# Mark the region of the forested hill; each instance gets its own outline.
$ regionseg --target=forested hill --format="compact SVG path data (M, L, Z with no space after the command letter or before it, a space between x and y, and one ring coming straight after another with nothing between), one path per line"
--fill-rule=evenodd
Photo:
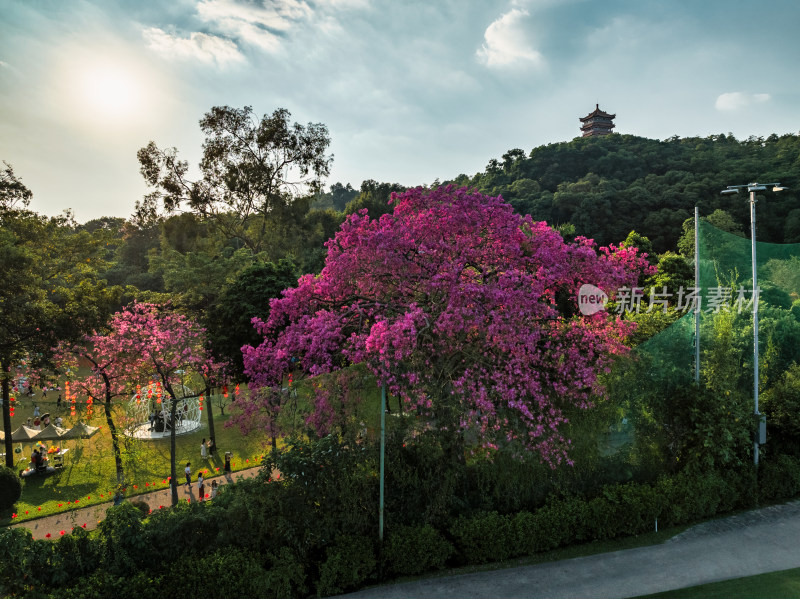
M601 244L623 241L632 229L651 239L655 252L674 250L684 220L692 216L695 204L703 217L718 209L726 211L749 231L749 211L746 194L723 196L719 192L728 185L744 184L755 180L768 182L779 181L791 189L780 193L768 192L758 200L757 217L759 240L777 243L800 242L800 135L788 135L738 140L731 136L721 135L704 138L672 138L662 141L627 135L614 134L603 137L577 138L571 141L534 148L528 156L520 149L508 150L500 160L491 159L484 172L472 176L460 175L452 182L473 187L492 195L501 195L519 211L554 225L573 223L577 234L593 238Z

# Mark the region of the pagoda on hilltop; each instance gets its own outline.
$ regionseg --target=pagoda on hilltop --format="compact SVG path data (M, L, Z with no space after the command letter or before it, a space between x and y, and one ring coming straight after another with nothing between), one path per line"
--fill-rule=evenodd
M585 117L579 119L582 123L581 127L582 137L597 136L604 136L610 134L614 126L613 119L617 116L614 114L609 114L599 109L599 104L596 104L596 109Z

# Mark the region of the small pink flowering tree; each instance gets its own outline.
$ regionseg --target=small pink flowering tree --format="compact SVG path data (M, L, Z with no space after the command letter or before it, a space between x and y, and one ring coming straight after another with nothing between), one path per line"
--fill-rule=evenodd
M82 383L84 389L94 397L104 397L108 419L111 398L130 392L137 381L158 380L171 400L171 422L177 422L177 398L175 388L187 375L196 374L206 381L222 367L207 355L204 345L204 331L197 323L168 306L143 303L135 303L110 317L106 333L89 336L82 350L76 350L93 364L91 375ZM175 426L171 426L170 440L170 470L173 506L178 502L177 483ZM118 446L114 446L119 475L121 465Z
M109 337L96 333L85 336L84 343L70 346L62 344L55 350L55 366L61 370L77 372L79 359L86 360L91 366L90 373L85 378L72 382L71 391L78 395L85 395L103 406L104 412L111 437L116 470L117 482L122 483L124 479L123 466L117 427L113 417L112 404L114 399L130 392L130 382L121 356L117 355Z
M554 466L568 458L569 441L559 432L568 407L587 408L598 391L597 373L608 368L614 354L625 351L624 339L631 326L602 312L586 317L577 313L577 290L588 282L612 294L618 287L634 284L640 273L651 268L635 248L599 248L583 237L570 244L546 224L516 214L503 199L449 186L430 190L418 188L393 196L394 212L372 221L364 211L350 216L327 246L326 265L319 276L306 275L279 299L273 300L268 321L253 320L264 341L257 347L243 347L244 361L251 388L276 388L288 371L298 368L313 376L329 373L355 363L365 363L381 383L411 407L428 416L432 425L462 440L453 444L456 460L463 457L463 431L475 430L487 449L510 443L520 444ZM308 423L322 435L337 424L328 391L320 386ZM267 420L274 426L276 406L259 403L262 394L252 393L240 416L245 424Z

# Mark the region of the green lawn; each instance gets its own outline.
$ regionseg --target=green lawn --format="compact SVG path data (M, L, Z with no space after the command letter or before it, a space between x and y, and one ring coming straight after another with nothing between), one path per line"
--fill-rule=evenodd
M47 476L33 476L22 479L23 490L21 498L11 511L0 513L0 526L108 501L115 494L116 478L111 438L102 410L96 408L94 416L88 419L84 412L81 419L101 429L91 439L64 441L62 447L69 448L63 469ZM217 454L203 463L200 457L200 443L202 438L209 439L209 428L205 411L201 428L194 432L178 436L176 440L176 464L178 476L182 477L184 465L190 460L194 475L203 469L213 474L222 471L225 451L229 451L233 454L232 465L234 472L260 464L261 458L269 449L265 435L253 433L245 437L236 427L224 427L230 415L221 416L216 407L214 413ZM126 482L126 497L167 487L170 470L170 437L151 441L131 440L121 436ZM12 430L23 424L32 413L34 404L29 398L15 401L16 409ZM15 453L16 470L26 467L33 445L25 442L22 446L22 453ZM59 412L56 408L54 395L49 403L38 398L36 402L43 413L50 412L53 417ZM73 425L68 406L62 404L60 411L67 427ZM15 450L21 444L14 444Z
M794 599L800 597L800 568L735 579L638 597L665 599Z

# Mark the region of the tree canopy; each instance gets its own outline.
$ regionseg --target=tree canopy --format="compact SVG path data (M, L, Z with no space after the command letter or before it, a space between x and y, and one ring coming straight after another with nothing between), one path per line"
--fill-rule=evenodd
M160 149L152 141L138 152L141 174L154 191L136 206L141 220L148 221L157 213L161 203L168 212L183 206L210 221L229 238L235 238L255 253L261 251L271 232L270 226L277 222L298 220L309 207L296 205L296 199L320 189L320 178L328 175L333 156L326 154L330 141L327 128L321 123L310 123L305 126L290 122L291 113L283 107L256 120L250 106L239 109L226 106L212 107L199 123L206 137L200 163L201 179L194 181L187 180L188 162L179 160L176 148Z
M636 281L642 271L653 272L636 248L598 248L584 237L570 244L546 224L516 214L502 199L448 186L435 189L416 188L393 196L394 211L373 221L364 210L349 217L328 245L327 261L320 276L304 275L296 287L272 302L268 320L254 322L265 338L257 347L244 347L244 363L253 387L280 386L285 373L297 368L316 376L355 363L365 363L382 383L442 430L478 432L488 448L513 442L534 451L553 465L567 458L568 441L559 431L569 407L587 407L596 388L597 373L609 364L610 355L624 350L623 340L629 325L606 315L577 316L576 294L581 285L589 282L610 292ZM318 385L315 408L308 421L321 434L336 424L327 389ZM253 394L244 416L251 418L275 406L257 403L265 396Z
M702 217L719 209L728 211L735 222L741 224L749 223L747 202L718 194L728 185L757 180L779 181L790 188L787 192L767 195L759 206L759 239L775 243L794 242L799 239L797 195L790 189L798 189L797 163L800 158L800 135L787 135L739 140L730 135L716 135L704 138L693 137L656 140L630 135L613 134L608 136L582 138L533 148L527 155L520 149L510 150L499 160L491 159L485 170L472 176L460 175L453 180L456 184L473 186L485 193L503 196L517 211L556 226L569 222L576 226L577 233L597 240L601 244L623 239L633 229L650 239L656 252L674 251L684 220L691 217L695 205L699 207Z

